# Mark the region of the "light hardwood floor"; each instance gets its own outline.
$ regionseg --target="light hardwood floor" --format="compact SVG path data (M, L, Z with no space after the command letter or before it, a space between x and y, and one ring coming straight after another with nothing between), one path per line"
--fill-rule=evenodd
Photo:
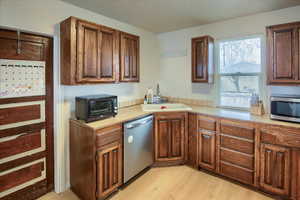
M186 166L175 166L177 167L154 168L150 170L127 187L116 194L109 200L270 200L272 199L261 194L224 180L190 168ZM39 200L80 200L70 191L59 194L52 192L40 198Z

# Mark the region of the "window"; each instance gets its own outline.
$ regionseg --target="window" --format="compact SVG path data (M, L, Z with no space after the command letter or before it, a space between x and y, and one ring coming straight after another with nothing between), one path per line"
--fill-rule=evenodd
M219 94L219 105L222 107L230 107L246 109L250 108L250 99L253 93L259 95L260 76L261 70L261 37L256 37L254 38L250 38L226 41L219 42Z

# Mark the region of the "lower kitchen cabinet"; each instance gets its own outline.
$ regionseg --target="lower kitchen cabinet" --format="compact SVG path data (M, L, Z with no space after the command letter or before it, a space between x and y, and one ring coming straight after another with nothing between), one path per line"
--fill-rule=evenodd
M289 196L290 192L290 183L291 179L290 174L291 173L290 169L291 157L290 159L291 152L289 148L282 147L274 145L266 144L261 144L260 171L260 187L269 192L274 193L280 195Z
M171 113L159 113L155 114L155 165L163 165L182 164L185 162L186 158L187 128L187 113L175 112Z
M114 192L118 190L118 187L122 185L123 181L123 145L122 134L123 136L122 124L118 124L99 129L93 129L76 120L70 120L70 179L72 191L82 200L100 200L104 199Z
M166 166L186 164L196 169L203 169L238 182L269 194L275 197L294 200L300 200L300 128L296 128L253 122L229 119L193 113L179 112L161 112L155 114L154 153L154 166ZM70 120L70 179L72 191L82 200L103 200L119 189L123 182L123 130L121 122L98 130L78 120ZM37 177L44 173L45 168L42 161L29 166L24 166L26 171L30 169L32 176ZM1 177L4 181L9 176L17 176L14 172Z
M120 142L121 141L116 141L116 142L106 145L100 148L97 152L97 194L98 198L103 198L105 197L118 188L122 183L122 146Z

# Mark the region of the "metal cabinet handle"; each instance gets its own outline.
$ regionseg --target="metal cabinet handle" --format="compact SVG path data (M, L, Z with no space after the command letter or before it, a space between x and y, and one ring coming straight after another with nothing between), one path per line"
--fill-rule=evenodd
M201 135L206 139L209 139L213 136L209 135L203 135L205 134Z

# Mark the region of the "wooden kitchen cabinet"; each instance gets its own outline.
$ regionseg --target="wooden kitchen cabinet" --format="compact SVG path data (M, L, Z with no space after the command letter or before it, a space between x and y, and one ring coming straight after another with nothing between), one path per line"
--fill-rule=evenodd
M77 20L77 56L76 81L79 83L106 82L115 82L115 68L117 64L116 58L114 58L118 56L118 51L117 44L118 40L117 35L117 31L103 26L98 25L83 21Z
M300 74L299 65L299 36L300 22L296 22L298 23L293 23L277 25L267 27L266 32L267 30L267 70L268 84L284 84L282 85L291 84L300 84L300 79L299 72Z
M285 196L289 196L290 192L290 183L291 179L290 174L291 173L290 169L291 157L290 159L291 152L289 148L282 147L274 145L261 143L260 160L260 187L269 192Z
M216 120L213 118L199 115L197 120L198 126L198 163L200 167L205 168L209 170L215 170L216 164Z
M220 124L219 139L218 156L219 164L218 169L220 174L247 184L253 185L257 185L257 182L255 178L256 174L255 169L255 157L257 154L255 150L255 125L251 123L221 119Z
M100 83L113 83L121 81L132 82L139 82L139 37L134 35L122 32L108 27L83 20L73 17L71 17L60 23L60 29L61 33L60 37L61 43L61 80L62 84L68 85L87 84L91 83L95 84Z
M214 40L212 37L208 36L201 36L203 37L192 38L192 82L197 83L212 83L213 81L213 73L214 69L213 56Z
M102 199L104 198L117 189L122 183L122 146L120 142L121 141L116 141L116 142L106 145L100 148L97 152L97 184L98 182L97 189L97 196Z
M187 124L187 113L173 113L159 113L155 114L155 165L163 164L162 165L166 164L167 165L184 163L186 159L186 144L187 138L186 134Z
M121 58L120 65L120 81L123 82L139 82L139 37L134 35L122 32L120 34L120 60Z
M123 182L123 139L122 124L117 124L99 129L93 129L76 120L70 120L70 177L71 189L80 199L87 200L91 200L104 199L114 192L118 190L119 186L121 186Z

